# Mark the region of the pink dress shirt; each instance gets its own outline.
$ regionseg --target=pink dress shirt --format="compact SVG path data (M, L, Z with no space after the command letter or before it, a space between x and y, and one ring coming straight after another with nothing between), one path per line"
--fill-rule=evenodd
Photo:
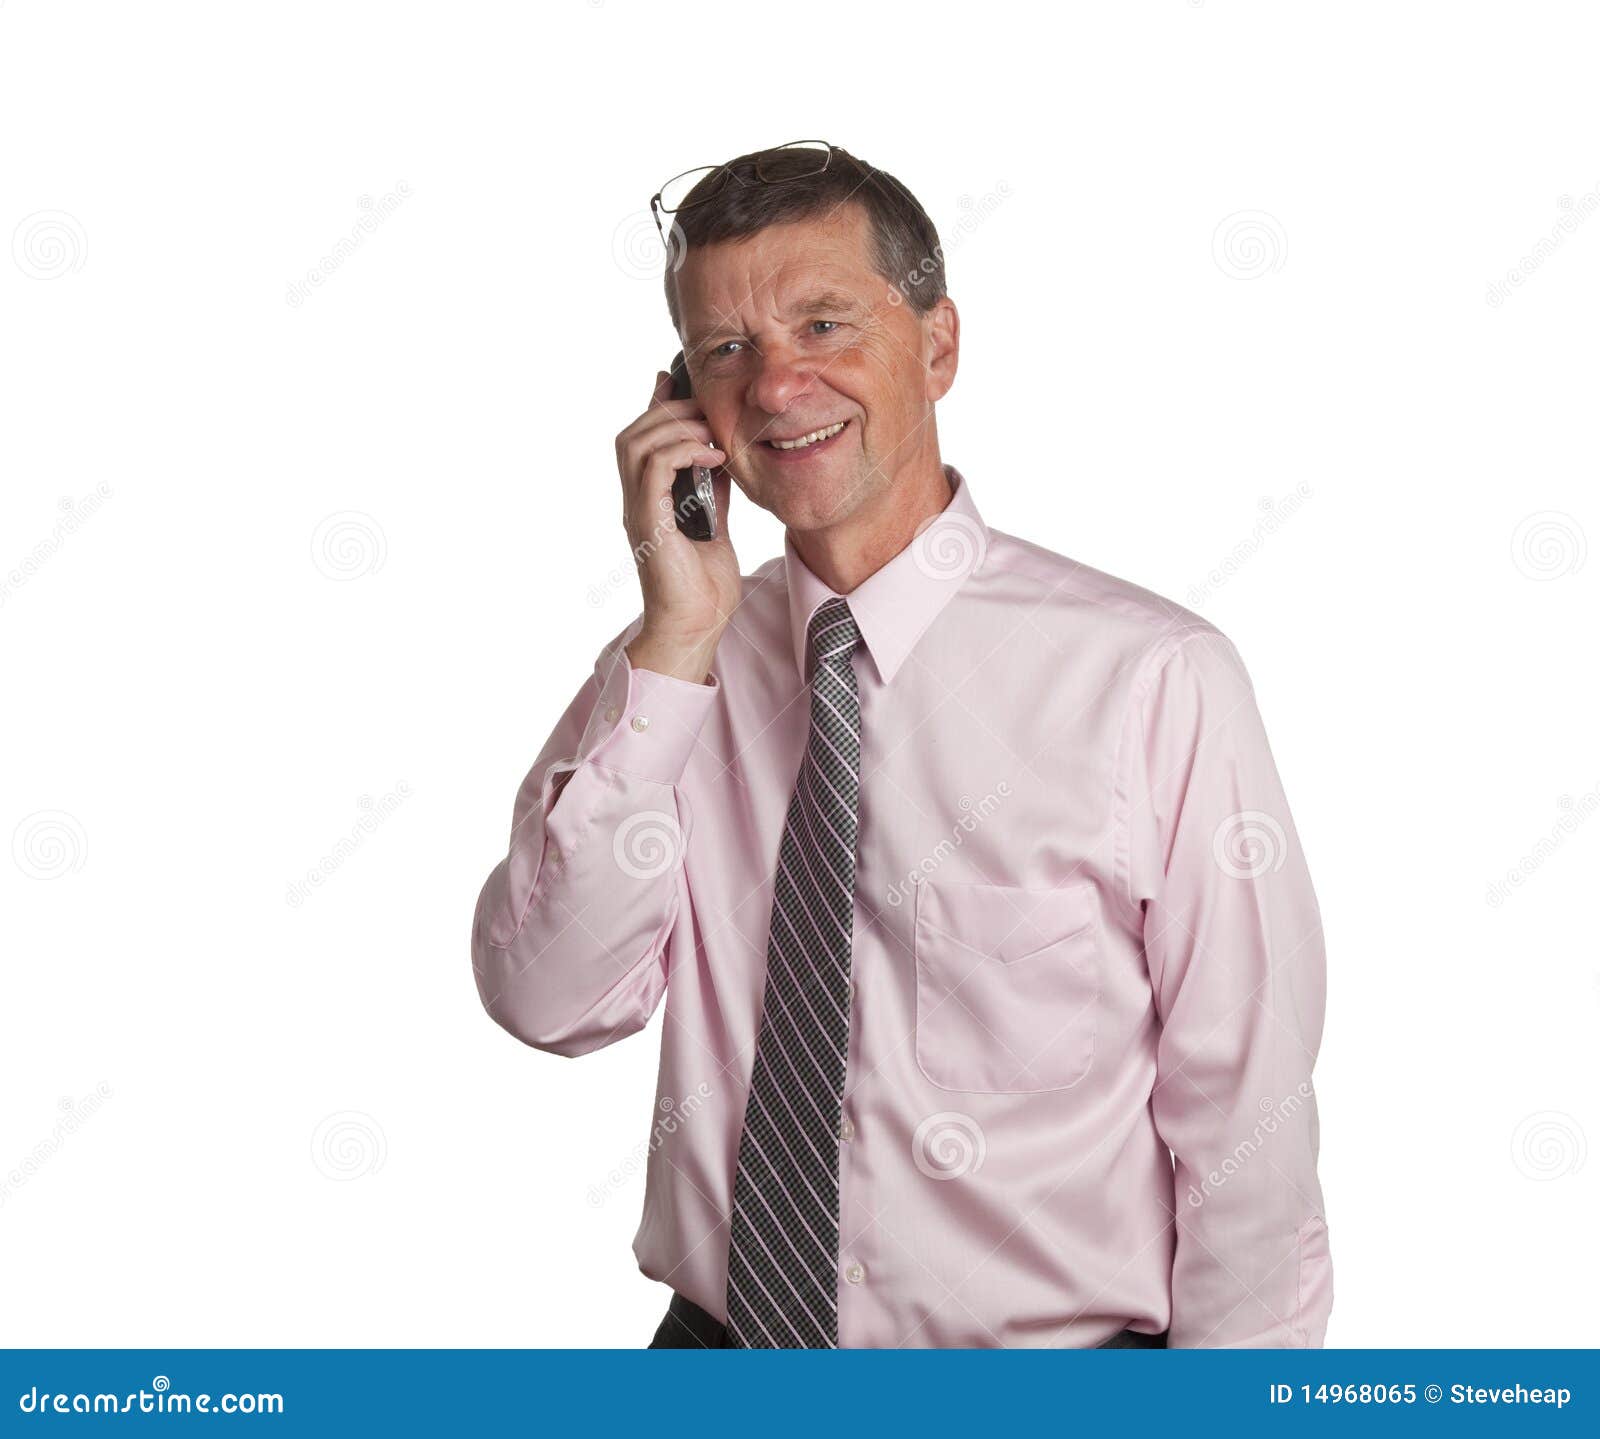
M1204 619L1147 591L983 524L965 478L947 466L953 498L917 538L846 597L865 640L854 656L863 726L849 1047L840 1153L838 1335L840 1347L1092 1347L1125 1327L1169 1334L1172 1347L1320 1347L1333 1296L1311 1075L1324 1013L1324 954L1318 906L1246 672L1232 643ZM571 1057L641 1030L665 995L666 1009L643 1213L634 1246L641 1269L723 1319L731 1190L762 1005L776 854L809 727L804 645L810 613L832 594L789 544L750 577L703 685L631 667L624 649L640 619L612 638L545 744L516 797L509 851L481 890L471 942L478 992L493 1019L528 1045Z

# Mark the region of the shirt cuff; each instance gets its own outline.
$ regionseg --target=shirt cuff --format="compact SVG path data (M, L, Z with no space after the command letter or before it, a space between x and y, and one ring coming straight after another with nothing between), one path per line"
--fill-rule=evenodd
M601 690L580 750L585 760L620 772L670 784L681 779L702 728L719 696L720 683L713 672L703 684L631 666L626 650L619 647L602 677Z

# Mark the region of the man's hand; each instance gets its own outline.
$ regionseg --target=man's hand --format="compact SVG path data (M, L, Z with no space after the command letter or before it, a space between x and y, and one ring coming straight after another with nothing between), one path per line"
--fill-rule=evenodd
M723 468L713 469L719 535L713 541L692 541L678 530L673 510L672 486L677 470L693 465L720 466L725 460L695 399L672 400L670 375L659 371L651 406L616 437L616 448L624 501L624 524L639 571L643 602L643 622L639 635L626 647L631 665L703 684L721 634L741 596L740 571L728 532L729 477Z

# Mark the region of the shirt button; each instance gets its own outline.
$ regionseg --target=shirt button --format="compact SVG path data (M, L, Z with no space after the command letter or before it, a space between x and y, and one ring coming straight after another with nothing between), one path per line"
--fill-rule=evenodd
M650 721L648 717L643 715L636 715L631 722L634 730L638 732L642 732L648 728Z
M863 1265L858 1262L854 1262L847 1266L843 1275L850 1284L861 1284L865 1277L865 1270Z
M841 1140L848 1142L855 1136L855 1128L849 1116L842 1117L839 1133Z
M618 716L618 708L614 705L608 705L604 712L604 717L607 722L614 722Z

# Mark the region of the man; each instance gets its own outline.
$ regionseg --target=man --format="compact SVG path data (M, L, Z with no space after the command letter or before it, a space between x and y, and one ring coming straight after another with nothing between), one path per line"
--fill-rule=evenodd
M668 305L687 355L694 399L674 400L664 373L649 408L617 437L626 530L640 564L643 612L605 646L517 794L509 853L483 887L472 935L478 992L493 1018L530 1046L576 1057L640 1030L666 996L658 1105L636 1253L642 1270L675 1291L656 1347L1320 1347L1333 1295L1310 1076L1324 1012L1324 959L1317 903L1245 671L1232 644L1205 620L1153 594L985 525L967 478L941 461L934 415L957 375L959 329L933 225L903 185L837 148L805 141L710 168L674 210ZM785 555L742 577L725 526L731 484L786 524ZM718 534L689 540L672 520L674 472L714 467ZM1014 483L1062 483L1044 424L1038 470Z

